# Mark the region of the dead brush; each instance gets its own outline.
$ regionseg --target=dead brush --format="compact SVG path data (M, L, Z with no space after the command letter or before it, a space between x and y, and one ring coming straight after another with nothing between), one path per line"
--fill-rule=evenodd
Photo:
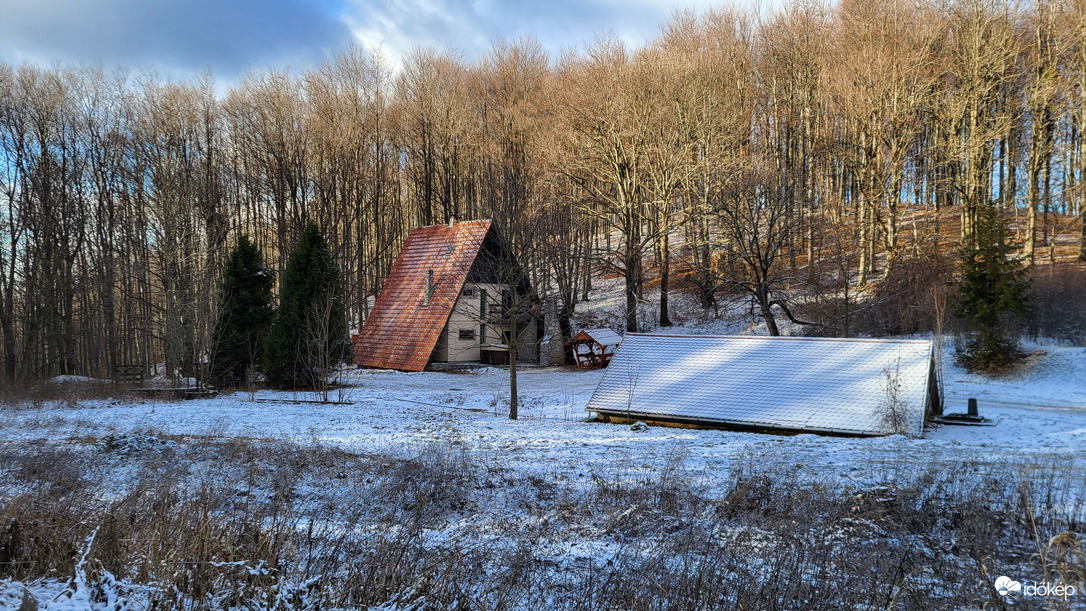
M88 509L100 504L89 484L69 463L48 461L37 462L25 456L25 466L13 473L32 479L24 480L33 483L26 492L9 499L0 496L0 577L19 579L34 575L51 574L65 575L73 571L78 549L73 542L81 540L84 520ZM64 454L54 452L53 457Z
M752 452L746 452L737 457L731 471L731 480L729 486L716 492L721 495L721 500L715 504L715 512L722 517L733 520L744 520L756 525L781 519L809 515L821 515L825 518L850 516L852 499L845 495L833 493L833 486L819 477L798 477L794 469L784 464L776 456L767 456Z
M1081 264L1060 262L1054 265L1038 266L1032 269L1030 274L1032 299L1031 304L1033 315L1028 322L1027 333L1035 341L1045 337L1070 345L1083 345L1086 341L1086 316L1081 305L1086 299L1086 271Z
M698 513L705 504L703 497L694 490L691 477L685 465L688 454L687 450L680 446L667 454L659 468L643 474L636 474L624 470L612 473L607 476L594 475L586 510L592 513L603 513L601 525L606 533L619 533L624 537L639 538L673 530L678 526L674 516L686 516Z
M771 455L751 452L734 462L732 479L716 490L698 489L681 452L647 472L632 458L591 479L566 479L566 472L539 470L530 482L500 470L484 474L461 446L435 443L408 455L355 456L288 442L221 443L201 439L179 444L168 458L166 452L55 454L46 445L0 451L0 577L68 579L85 551L87 582L105 592L111 583L144 584L148 603L159 609L240 608L267 609L386 608L573 609L912 609L1001 608L992 583L993 573L1082 580L1082 542L1072 525L1082 523L1080 480L1068 479L1078 466L1038 458L1007 465L964 455L906 468L895 462L870 465L861 483L832 474L807 474ZM77 477L25 467L37 458L80 464ZM96 483L118 481L112 471L137 469L118 490ZM479 506L505 516L464 520ZM80 547L92 532L97 533L89 550ZM1030 548L1036 533L1044 556Z
M1040 560L1045 570L1044 577L1046 581L1057 581L1063 584L1075 586L1078 592L1086 592L1086 539L1081 534L1067 531L1050 538L1041 555Z
M466 508L470 502L476 476L476 471L466 452L461 446L433 443L425 446L414 456L395 460L387 471L381 489L381 497L390 500L391 517L404 513L435 519L448 511L460 511Z
M83 402L93 400L114 400L121 401L133 398L133 390L127 386L114 384L111 380L97 379L86 379L75 381L55 382L51 380L17 383L10 383L0 386L0 406L16 409L40 409L48 405L52 405L73 408L77 407Z

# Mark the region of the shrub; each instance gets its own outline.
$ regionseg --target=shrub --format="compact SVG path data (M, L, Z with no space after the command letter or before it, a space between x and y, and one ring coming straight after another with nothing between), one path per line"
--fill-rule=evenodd
M309 223L301 239L290 256L282 281L280 303L273 326L265 344L264 372L269 384L281 388L314 388L326 380L329 369L349 355L350 344L347 336L342 277L322 234L315 224Z
M1029 334L1035 338L1045 337L1075 345L1086 345L1086 308L1081 307L1086 301L1086 268L1077 263L1062 263L1054 265L1033 266L1030 271L1032 302L1032 315L1029 321Z
M937 252L924 252L918 255L906 255L895 262L886 278L873 287L869 296L853 306L852 331L854 335L884 336L889 335L904 335L927 332L935 329L939 317L937 296L943 294L947 285L953 278L954 265L953 257Z
M993 207L981 209L973 237L961 250L962 279L959 284L959 293L954 305L955 314L971 323L975 329L972 336L960 353L961 360L967 367L983 369L1003 367L1018 356L1017 342L1008 331L1009 323L1016 318L1029 315L1029 282L1015 260L1008 258L1007 229L1006 222Z
M249 369L261 361L263 342L272 321L274 313L271 306L271 294L273 283L273 272L263 264L259 249L247 236L243 235L229 257L220 282L217 313L211 341L212 350L210 366L212 380L221 385L235 385L244 382Z

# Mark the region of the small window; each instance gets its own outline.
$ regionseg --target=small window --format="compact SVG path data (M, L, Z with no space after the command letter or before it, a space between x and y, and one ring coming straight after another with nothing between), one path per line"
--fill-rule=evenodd
M460 340L474 340L476 336L475 333L475 329L471 328L467 329L459 329L458 334Z
M462 296L465 297L471 298L475 297L476 292L475 288L465 288L462 292Z

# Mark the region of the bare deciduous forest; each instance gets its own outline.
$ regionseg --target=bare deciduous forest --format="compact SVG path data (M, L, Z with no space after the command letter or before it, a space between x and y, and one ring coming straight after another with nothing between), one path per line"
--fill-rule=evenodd
M750 299L773 335L784 318L820 334L907 333L932 328L960 240L970 235L983 207L996 207L1010 220L1023 264L1034 267L1035 290L1055 296L1082 293L1086 229L1080 229L1086 191L1086 1L1048 0L1019 4L987 0L844 0L834 5L799 3L767 16L726 9L673 15L654 42L634 50L607 36L560 57L549 57L531 38L502 42L477 61L423 48L410 54L397 70L377 52L350 48L302 75L256 71L221 93L211 75L194 82L167 82L152 74L71 67L0 66L0 383L70 374L106 376L120 363L165 363L166 371L194 374L207 355L220 267L238 235L250 235L278 271L309 220L320 225L344 274L350 326L359 327L409 228L459 218L494 218L512 242L540 294L556 295L567 318L601 272L625 278L628 330L670 325L668 294L679 290L695 293L709 311L735 294ZM650 288L659 291L658 320L638 320L636 305ZM1041 314L1055 336L1066 331L1054 297Z

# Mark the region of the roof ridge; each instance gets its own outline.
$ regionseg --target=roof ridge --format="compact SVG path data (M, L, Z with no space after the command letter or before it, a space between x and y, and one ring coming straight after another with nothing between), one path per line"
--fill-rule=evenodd
M468 224L489 223L493 223L493 219L484 219L462 220L457 219L454 223L453 228L457 225ZM409 233L419 229L439 227L449 227L448 223L436 223L438 224L424 225L417 226L410 230Z
M812 341L858 343L929 343L933 340L927 339L870 338L843 338L821 337L783 336L737 335L693 334L675 334L628 332L624 336L645 337L658 337L688 339L731 339L785 341Z

